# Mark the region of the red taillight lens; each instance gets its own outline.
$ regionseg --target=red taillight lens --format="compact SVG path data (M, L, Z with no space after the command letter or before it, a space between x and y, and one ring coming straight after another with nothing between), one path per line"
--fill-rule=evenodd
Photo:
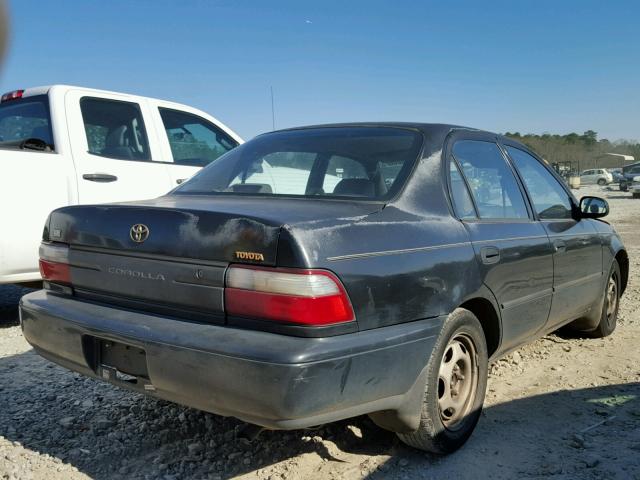
M69 263L69 250L67 246L47 243L42 243L40 247L40 258L39 262L41 275L43 280L71 284L71 277Z
M228 315L271 320L295 324L316 326L347 322L355 319L349 299L344 288L335 275L328 271L318 270L274 269L256 267L233 266L227 271L225 294L225 308Z
M11 100L19 99L23 97L24 90L15 90L15 91L4 93L0 98L0 102L5 102Z

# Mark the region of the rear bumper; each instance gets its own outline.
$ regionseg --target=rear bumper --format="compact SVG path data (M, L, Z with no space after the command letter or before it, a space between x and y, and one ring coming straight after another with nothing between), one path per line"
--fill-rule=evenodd
M183 321L97 305L38 291L23 297L20 308L22 327L26 339L45 358L88 376L99 378L100 367L92 364L93 352L87 351L93 337L136 346L145 350L148 375L153 390L111 378L112 383L202 410L234 417L269 428L288 429L301 428L377 411L401 409L428 359L444 319L440 317L355 333L322 338L304 338Z

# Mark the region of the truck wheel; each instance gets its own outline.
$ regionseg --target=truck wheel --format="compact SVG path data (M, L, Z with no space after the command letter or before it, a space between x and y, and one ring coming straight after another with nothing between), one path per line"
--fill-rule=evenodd
M587 333L587 335L593 338L602 338L611 334L616 329L620 294L620 271L618 261L614 260L610 270L608 280L605 287L603 306L600 321L596 329Z
M398 433L399 438L408 445L415 448L439 454L450 453L462 446L472 433L480 417L486 389L488 366L488 357L485 337L481 326L475 315L466 309L458 308L449 315L437 340L427 366L427 377L422 406L420 424L416 431L409 433Z
M634 193L636 192L632 193L632 198L640 198L640 193Z
M599 186L603 186L607 184L606 180L601 178L602 179L598 179L597 183Z

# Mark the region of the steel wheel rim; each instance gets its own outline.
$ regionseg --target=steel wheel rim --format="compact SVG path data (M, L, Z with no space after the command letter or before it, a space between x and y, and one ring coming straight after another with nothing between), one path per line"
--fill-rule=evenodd
M444 352L440 365L438 379L438 403L441 421L447 430L456 430L473 407L477 389L479 375L478 371L476 347L473 341L468 335L460 334L451 339Z
M607 320L610 325L616 312L618 300L617 291L617 284L615 272L610 276L607 287L606 296L607 305L606 312Z

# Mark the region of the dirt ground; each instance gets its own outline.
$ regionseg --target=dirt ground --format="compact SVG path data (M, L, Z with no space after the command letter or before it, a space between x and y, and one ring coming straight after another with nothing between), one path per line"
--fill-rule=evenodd
M640 479L640 200L632 200L630 194L596 187L582 188L578 195L597 194L607 197L611 206L610 220L622 236L629 252L631 276L627 291L621 302L618 329L607 339L575 339L552 335L526 346L492 366L484 412L472 438L459 452L443 458L414 451L400 443L393 434L380 430L364 417L324 426L314 430L257 433L254 428L232 418L223 418L120 390L109 385L81 377L40 358L25 341L15 323L15 300L23 292L2 287L0 293L0 380L0 479L160 478L165 480L184 478L300 479L307 478L477 479L481 478Z

